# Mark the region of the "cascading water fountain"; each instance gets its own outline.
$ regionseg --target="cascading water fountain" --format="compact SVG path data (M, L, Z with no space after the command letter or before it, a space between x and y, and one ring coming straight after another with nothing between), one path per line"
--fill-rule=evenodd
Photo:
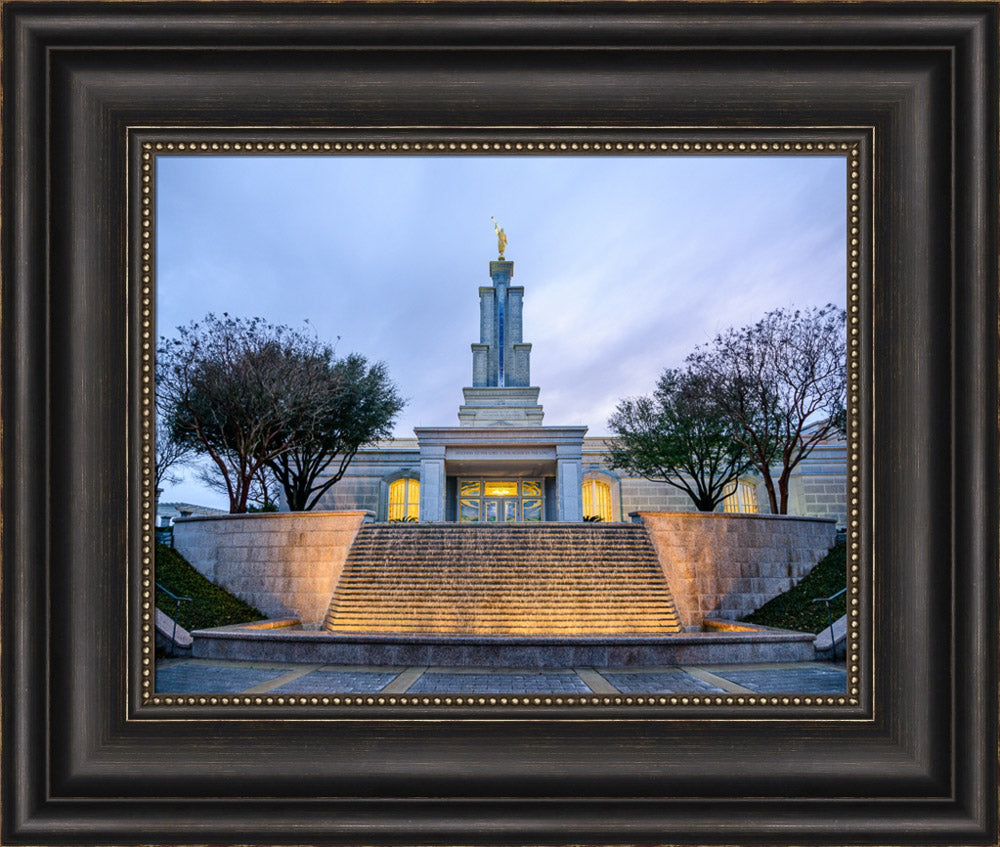
M645 529L631 525L589 525L477 526L455 525L366 525L359 531L334 594L324 625L331 633L475 635L494 636L663 635L681 631L672 597Z

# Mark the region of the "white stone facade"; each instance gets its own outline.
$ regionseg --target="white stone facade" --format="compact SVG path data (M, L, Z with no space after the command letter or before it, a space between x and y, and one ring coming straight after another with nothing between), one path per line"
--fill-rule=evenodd
M386 494L389 482L402 476L421 479L421 455L416 439L397 439L360 450L342 479L326 492L317 507L322 510L365 509L372 511L380 522L386 518ZM684 491L666 484L628 476L610 469L605 438L584 438L581 445L579 481L595 478L610 483L614 520L629 522L631 512L694 512L694 505ZM838 526L846 523L847 501L846 468L846 446L842 443L818 447L793 473L789 493L789 513L794 515L833 518ZM466 474L450 472L445 462L443 488L438 488L440 520L454 520L447 501L449 489L454 487L452 480ZM485 461L500 455L489 440L499 435L508 437L513 433L492 431L480 434L480 457ZM759 513L769 514L768 497L763 483L751 473L743 478L757 482ZM505 474L504 465L493 464L488 476L501 477ZM553 502L546 511L544 520L560 520ZM539 475L557 484L553 455L551 470ZM520 460L526 465L532 458L529 453L523 453ZM566 507L575 511L575 504Z
M685 492L669 484L627 476L610 468L607 438L585 438L587 426L542 426L543 408L538 402L540 389L530 385L530 346L522 339L523 287L511 285L515 263L501 260L489 264L492 285L479 288L480 312L479 342L472 344L472 385L463 388L464 403L458 409L459 426L417 428L414 439L397 439L360 450L342 479L321 498L318 509L363 509L372 511L380 521L386 519L388 485L402 477L420 480L420 520L427 522L456 521L460 515L458 488L463 479L533 479L544 487L543 521L582 521L581 484L595 480L609 485L612 521L629 521L636 511L671 512L694 511L694 506ZM846 521L846 444L842 441L819 445L794 471L789 490L790 514L833 518L839 525ZM741 481L756 486L758 512L770 512L767 493L759 478L748 472Z

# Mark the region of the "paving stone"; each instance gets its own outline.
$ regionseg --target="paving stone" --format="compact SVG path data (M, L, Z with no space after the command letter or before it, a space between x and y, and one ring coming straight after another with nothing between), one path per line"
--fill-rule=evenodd
M355 671L315 671L273 689L274 692L285 693L374 693L380 691L399 675L395 673Z
M638 672L618 673L604 670L601 674L623 693L630 694L653 693L723 693L723 689L719 688L682 671L658 672Z
M713 673L751 690L761 693L831 693L844 694L846 690L846 672L840 668L804 667L761 670L746 668L727 670L714 669Z
M239 666L203 666L187 663L180 663L156 669L155 676L155 689L157 693L237 693L282 675L287 671L280 668L243 667Z
M452 694L467 693L570 693L591 694L591 689L575 674L532 673L520 674L499 674L439 673L427 672L409 688L409 693L448 693Z
M591 688L574 672L468 670L459 673L444 669L431 669L422 673L408 689L408 693L481 694L591 694ZM168 660L156 666L155 681L157 693L239 693L286 675L294 665L263 666L254 663L222 662L203 664L201 659ZM805 666L779 668L741 665L727 667L713 666L710 673L757 693L845 693L847 675L842 667ZM342 668L335 670L316 670L269 690L282 693L373 693L381 691L400 676L399 669ZM602 676L623 693L721 693L721 689L682 670L658 668L646 671L600 669ZM403 670L411 676L423 668Z

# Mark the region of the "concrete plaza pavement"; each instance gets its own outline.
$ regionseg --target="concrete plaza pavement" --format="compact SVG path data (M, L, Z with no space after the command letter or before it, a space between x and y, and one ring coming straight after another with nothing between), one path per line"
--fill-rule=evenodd
M176 658L158 660L155 670L155 689L157 694L260 694L274 692L284 694L493 694L651 694L668 693L691 694L735 693L845 694L846 672L843 662L812 662L678 666L650 668L500 669L461 667L373 667Z

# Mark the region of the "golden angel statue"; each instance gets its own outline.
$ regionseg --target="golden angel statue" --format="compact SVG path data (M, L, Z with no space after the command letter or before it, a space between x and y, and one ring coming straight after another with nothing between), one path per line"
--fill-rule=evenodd
M499 259L504 260L504 254L508 239L503 228L499 228L495 218L491 217L494 223L495 232L497 233L498 239Z

